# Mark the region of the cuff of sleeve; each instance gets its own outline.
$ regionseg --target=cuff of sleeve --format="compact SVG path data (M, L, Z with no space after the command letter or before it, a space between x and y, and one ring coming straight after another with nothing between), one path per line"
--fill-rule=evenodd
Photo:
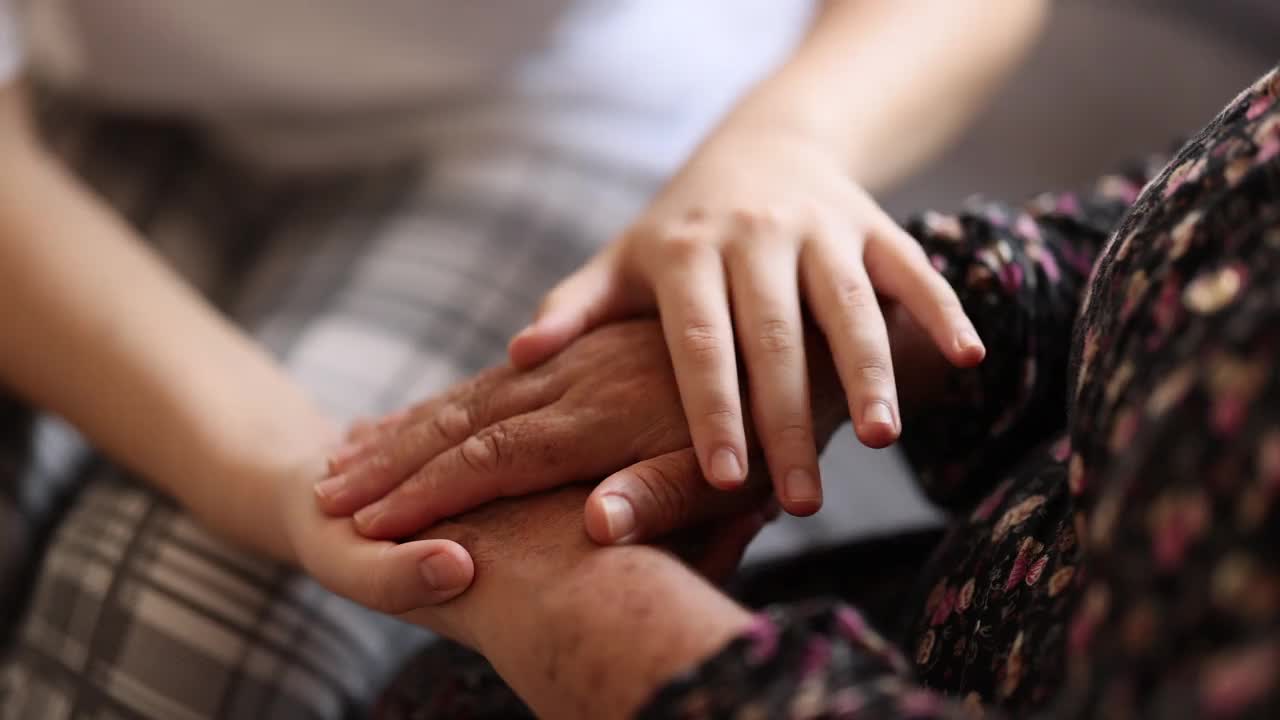
M751 717L789 717L798 703L853 703L856 710L858 695L853 686L875 678L906 678L910 669L904 657L867 623L857 609L837 603L821 601L806 605L773 607L757 615L750 628L696 668L676 678L658 691L637 718L689 718L733 716L741 712Z

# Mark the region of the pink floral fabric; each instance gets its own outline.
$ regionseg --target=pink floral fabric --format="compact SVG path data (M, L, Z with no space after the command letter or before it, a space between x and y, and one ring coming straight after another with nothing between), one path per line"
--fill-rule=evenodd
M925 417L906 419L904 443L930 496L957 514L956 522L921 575L919 596L906 603L907 632L887 639L846 606L776 606L761 614L758 627L658 693L642 715L655 718L966 718L972 717L1117 718L1280 718L1280 308L1280 76L1274 70L1242 94L1168 163L1102 179L1087 193L1042 195L1020 206L976 202L960 214L926 213L908 226L959 292L989 347L989 358L978 371L954 373L948 392ZM831 567L832 575L857 576L859 567Z

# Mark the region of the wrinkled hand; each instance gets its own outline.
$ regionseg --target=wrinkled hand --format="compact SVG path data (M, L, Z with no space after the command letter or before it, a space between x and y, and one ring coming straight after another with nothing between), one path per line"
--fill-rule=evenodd
M858 438L871 447L886 446L899 436L901 425L889 344L877 294L900 301L927 331L944 356L959 367L979 363L985 350L952 289L933 268L918 243L897 226L824 147L784 129L728 126L711 138L626 233L548 295L534 323L511 341L510 358L519 368L536 365L594 327L628 316L659 310L702 473L719 488L736 488L747 478L748 454L737 361L740 355L749 374L752 417L783 507L795 515L815 512L822 502L811 408L801 304L803 298L834 353Z
M614 473L597 487L586 509L586 526L591 538L603 543L641 541L712 518L724 518L759 510L768 493L768 482L761 476L734 492L717 492L704 481L694 452L660 327L651 320L610 325L582 338L548 362L524 373L507 367L490 370L377 426L365 427L357 439L332 457L329 477L315 487L320 506L333 517L354 514L355 527L369 538L400 538L497 498L520 496L569 483L590 480ZM843 404L837 391L820 423L823 443L839 423Z
M535 629L518 627L520 618L536 615L526 607L563 583L575 568L581 568L600 547L592 543L584 531L583 504L590 490L589 486L575 485L524 497L500 500L437 524L414 536L413 543L456 543L474 558L476 581L469 591L452 602L416 609L402 617L490 655L499 653L517 640L515 636ZM766 520L761 513L747 513L685 533L679 542L665 544L665 548L712 582L725 582L736 568L746 548Z

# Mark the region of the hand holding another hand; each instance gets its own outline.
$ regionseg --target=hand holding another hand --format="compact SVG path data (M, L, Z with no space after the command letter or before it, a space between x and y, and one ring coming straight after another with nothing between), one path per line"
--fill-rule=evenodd
M759 511L768 496L768 481L761 476L734 492L717 491L703 480L684 417L661 330L655 321L637 321L608 326L586 336L543 365L523 372L507 367L490 370L381 424L364 428L331 459L330 475L315 487L321 508L332 516L354 515L355 527L369 538L398 539L497 498L520 496L566 484L607 477L592 494L586 509L586 528L591 538L604 543L640 541L703 521ZM842 400L821 421L824 443L839 422Z
M698 575L715 574L716 556L732 560L720 569L731 569L753 533L704 529L700 553L641 545L598 547L585 536L581 509L590 488L571 486L519 498L500 500L437 525L416 536L414 542L458 542L475 557L476 579L472 589L452 602L407 613L403 619L441 633L479 651L537 714L547 717L625 717L671 676L689 667L744 630L751 620L748 613Z
M818 511L822 499L806 346L819 327L832 351L857 436L869 447L883 447L897 440L902 430L894 366L881 301L890 298L904 305L946 360L961 368L978 364L985 350L950 285L936 272L917 241L900 228L853 179L838 153L804 133L755 117L731 117L695 154L626 232L547 296L533 324L513 339L509 354L516 367L530 367L544 361L593 328L628 317L659 313L701 470L716 487L731 489L745 481L750 464L764 459L784 510L802 516ZM763 456L749 459L747 433L752 425ZM744 417L742 387L749 387L750 422ZM806 308L818 327L806 326L802 309ZM739 378L739 360L748 377Z

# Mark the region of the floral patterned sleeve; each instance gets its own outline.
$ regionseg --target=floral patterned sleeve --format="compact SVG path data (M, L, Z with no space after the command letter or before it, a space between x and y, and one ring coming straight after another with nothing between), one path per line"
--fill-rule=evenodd
M655 696L644 717L958 720L972 717L1246 720L1280 717L1280 402L1280 66L1240 95L1133 198L1141 177L1108 179L1090 197L1048 196L1019 211L989 204L954 218L927 215L912 227L958 289L990 348L989 366L963 380L938 422L960 426L964 410L979 419L965 430L976 452L950 434L919 437L914 459L968 473L935 477L935 489L957 497L997 486L969 515L959 516L918 579L928 598L902 597L901 611L910 624L900 638L913 654L902 657L852 611L841 606L772 608L746 633ZM1046 424L1067 429L1063 438L1028 452L1021 446ZM1089 298L1069 341L1079 298L1087 282ZM1115 218L1129 204L1112 239L1099 248ZM834 565L829 575L857 575L860 567ZM991 470L1006 461L1019 467L1009 475Z
M696 670L664 687L637 716L640 720L723 718L739 719L756 718L970 718L964 706L914 684L905 658L849 606L819 604L806 607L775 608L758 615L753 627Z
M1150 177L1162 164L1157 157L1125 173L1105 176L1084 193L1045 193L1020 206L973 200L958 214L924 213L911 219L905 228L923 244L934 265L954 287L988 349L986 360L975 370L951 371L944 396L931 399L926 411L904 419L903 447L931 501L954 510L965 510L981 499L1026 451L1064 427L1066 411L1066 377L1072 324L1097 252Z

